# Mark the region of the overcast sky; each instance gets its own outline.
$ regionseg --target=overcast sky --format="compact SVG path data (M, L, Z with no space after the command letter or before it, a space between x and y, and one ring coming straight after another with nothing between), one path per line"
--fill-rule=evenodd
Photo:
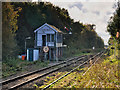
M110 16L112 16L115 11L114 5L116 1L117 0L47 0L45 1L49 1L51 2L55 5L59 6L59 7L67 9L69 13L70 17L76 21L79 21L85 24L95 24L96 26L96 31L101 38L103 39L105 44L107 44L108 40L110 36L108 32L105 31L108 29L106 29ZM42 0L44 1L46 0Z

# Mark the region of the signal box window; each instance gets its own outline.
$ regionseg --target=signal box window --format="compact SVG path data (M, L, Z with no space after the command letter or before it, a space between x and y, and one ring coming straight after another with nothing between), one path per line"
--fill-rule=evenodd
M50 42L50 34L47 34L47 42Z
M51 34L51 42L54 42L54 34Z

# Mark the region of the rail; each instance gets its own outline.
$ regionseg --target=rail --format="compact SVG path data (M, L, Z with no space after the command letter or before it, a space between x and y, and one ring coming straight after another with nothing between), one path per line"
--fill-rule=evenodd
M9 83L13 83L12 82L16 84L8 88L7 86L7 88L8 90L15 89L24 85L38 79L45 76L58 70L62 68L70 65L78 61L79 61L84 58L87 57L86 55L84 56L82 56L69 59L66 61L64 61L60 63L56 64L52 66L46 67L42 69L37 70L29 73L18 76L14 78L3 81L2 83L5 87L6 88L5 84L6 86L8 84L9 87ZM36 74L37 73L39 73L44 71L47 70L49 71L47 73L43 73L35 77L20 83L17 84L14 82L23 78L24 80L24 76L25 77ZM56 66L58 68L53 69L49 69L54 67ZM58 67L58 65L62 65L63 63L63 66ZM70 62L71 60L71 64Z
M63 78L68 75L72 72L79 68L79 67L84 65L85 64L89 61L93 59L100 54L100 56L95 62L102 56L105 51L103 53L103 51L99 53L98 53L86 61L75 68L70 71L59 78L48 85L41 90L44 90L48 88L53 84L55 84L55 83Z

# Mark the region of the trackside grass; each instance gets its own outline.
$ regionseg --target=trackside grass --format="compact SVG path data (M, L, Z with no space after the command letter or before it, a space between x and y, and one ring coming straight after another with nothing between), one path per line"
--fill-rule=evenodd
M116 59L112 59L112 61L109 57L105 59L104 58L103 62L100 62L96 64L83 76L83 74L84 72L80 73L80 70L77 71L72 73L66 77L64 78L59 82L52 86L50 87L53 88L59 88L57 87L62 88L120 88L120 87L118 79L119 78L118 73L118 62L120 62L120 61L119 61ZM89 68L84 68L85 71Z
M112 56L108 56L100 59L99 62L98 62L94 65L92 67L83 77L84 72L88 69L88 67L80 68L75 71L62 79L56 83L50 86L52 87L49 88L74 88L72 89L77 88L120 88L119 82L118 78L120 77L118 76L120 71L118 71L118 63L120 63L120 62L117 58L116 60L113 55ZM42 88L49 84L53 81L57 79L57 77L46 77L46 81L43 86L38 87L41 88ZM65 74L67 72L60 72L56 74L56 76Z
M2 78L3 78L16 74L21 72L25 72L29 70L30 71L35 70L40 68L45 67L47 66L49 62L48 61L42 62L38 60L38 61L31 62L29 61L19 59L13 58L8 58L10 59L6 61L8 62L2 62Z
M23 60L16 58L8 58L7 60L3 60L2 65L2 78L8 77L18 73L18 74L22 72L25 72L29 70L29 71L36 70L43 67L47 67L49 63L49 60L42 62L41 61L41 60L36 61L32 62L24 60ZM66 60L66 58L70 58L76 56L86 55L93 54L97 51L97 52L100 50L92 51L91 49L87 50L89 49L84 50L80 51L82 50L71 49L73 50L69 49L66 49L63 54L63 58L62 56L61 60Z

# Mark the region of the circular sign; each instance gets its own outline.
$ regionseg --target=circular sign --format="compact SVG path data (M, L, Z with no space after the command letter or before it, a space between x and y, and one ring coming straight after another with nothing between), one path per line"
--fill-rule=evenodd
M117 32L116 36L118 39L119 35L119 32Z
M48 46L44 46L43 49L43 51L47 53L49 51L49 47Z

